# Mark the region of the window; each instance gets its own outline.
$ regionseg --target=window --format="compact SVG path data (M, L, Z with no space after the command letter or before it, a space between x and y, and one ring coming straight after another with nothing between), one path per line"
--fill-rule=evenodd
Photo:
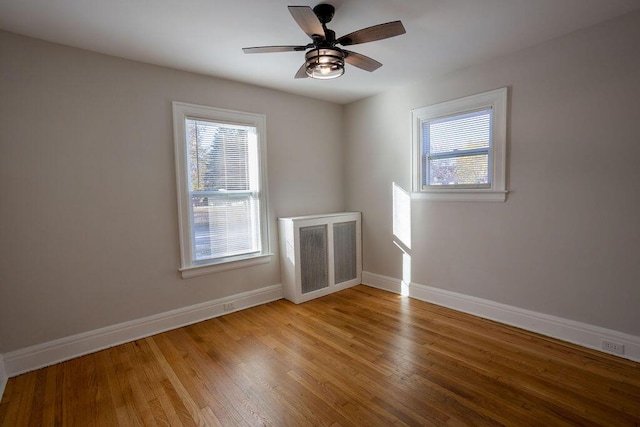
M488 92L417 109L412 111L412 133L414 157L414 193L411 197L421 199L467 201L481 200L490 201L505 201L506 197L505 170L506 166L506 121L507 89L503 88Z
M267 225L265 153L265 116L173 102L173 106L181 252L181 270L183 277L188 277L268 262L269 243Z

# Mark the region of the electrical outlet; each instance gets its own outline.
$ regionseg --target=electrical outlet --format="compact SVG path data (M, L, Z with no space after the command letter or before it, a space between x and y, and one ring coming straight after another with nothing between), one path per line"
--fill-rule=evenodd
M623 344L605 340L602 340L602 349L608 352L609 352L622 355L623 353L624 355L624 346Z
M230 303L224 303L223 307L224 311L230 311L235 309L235 306L233 302L228 302Z

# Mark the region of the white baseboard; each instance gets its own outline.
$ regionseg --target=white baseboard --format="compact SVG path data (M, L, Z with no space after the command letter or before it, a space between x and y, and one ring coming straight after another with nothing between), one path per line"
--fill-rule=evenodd
M362 273L362 283L368 286L395 293L401 294L402 282L400 279L396 279L364 271Z
M0 400L1 402L2 398L7 382L8 378L5 368L3 355L1 353L0 356Z
M624 344L624 354L614 354L617 356L640 362L640 337L580 322L546 314L523 309L492 301L415 283L411 283L409 287L409 296L413 298L453 309L520 328L603 352L601 345L603 340ZM362 272L362 284L396 293L401 293L402 285L401 280L366 272Z
M5 377L10 377L117 345L216 317L233 312L280 299L283 297L282 285L278 284L256 290L234 295L220 299L198 304L103 328L13 351L3 354L4 360ZM232 308L225 310L227 304L232 304Z

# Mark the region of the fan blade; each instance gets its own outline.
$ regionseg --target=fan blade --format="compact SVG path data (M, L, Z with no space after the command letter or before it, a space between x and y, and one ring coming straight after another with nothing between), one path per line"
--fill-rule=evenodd
M383 65L381 63L371 58L361 54L343 49L343 51L346 55L344 60L349 64L367 71L371 72L377 69Z
M325 36L324 28L318 18L313 11L311 7L305 6L288 6L289 11L296 22L299 26L307 35L313 39L315 36L324 38Z
M339 38L336 43L346 46L370 42L405 34L406 31L401 21L395 21L377 25L359 30L346 35Z
M248 47L242 49L245 54L260 53L288 52L293 51L302 51L306 50L306 46L264 46L260 47Z
M306 63L302 63L304 64L300 67L295 76L296 79L303 78L307 78L308 76L306 73Z

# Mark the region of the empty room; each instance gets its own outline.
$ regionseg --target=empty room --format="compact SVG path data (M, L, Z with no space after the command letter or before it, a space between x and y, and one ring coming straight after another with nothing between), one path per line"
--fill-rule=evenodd
M0 426L191 426L387 426L391 425L640 426L640 3L636 0L335 0L324 3L251 0L116 1L98 0L0 0Z

